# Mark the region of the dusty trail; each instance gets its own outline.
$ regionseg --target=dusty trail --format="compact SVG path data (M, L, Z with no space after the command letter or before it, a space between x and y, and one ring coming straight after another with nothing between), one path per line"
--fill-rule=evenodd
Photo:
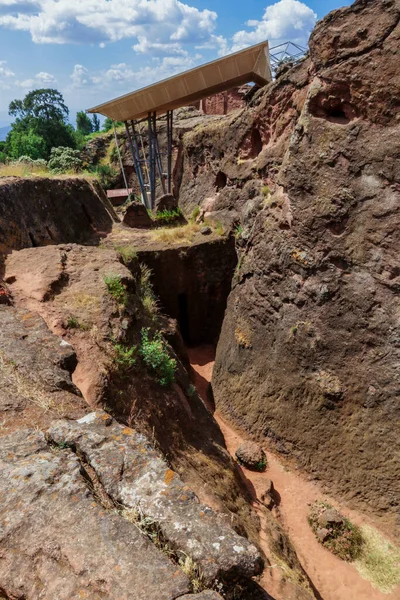
M358 525L369 524L376 527L376 523L357 512L349 509L326 495L315 482L308 481L305 476L287 468L277 456L268 451L268 467L265 473L256 473L243 468L243 474L249 482L249 487L254 489L258 498L264 490L266 478L272 480L281 500L276 516L288 534L297 552L300 562L324 600L397 600L399 596L399 588L390 594L384 594L375 589L368 581L362 579L354 566L337 558L317 542L307 522L309 504L322 497L332 504ZM195 373L195 384L202 399L208 404L207 388L212 376L215 356L214 346L205 345L195 348L188 349L189 358ZM228 450L233 457L238 446L245 438L217 413L214 415L222 430ZM262 582L266 590L273 594L273 576L266 574ZM265 546L261 532L260 543Z

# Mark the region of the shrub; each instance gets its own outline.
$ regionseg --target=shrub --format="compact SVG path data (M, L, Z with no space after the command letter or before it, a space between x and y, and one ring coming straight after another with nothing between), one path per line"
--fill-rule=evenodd
M161 332L157 332L153 335L153 339L150 339L150 335L149 328L143 328L141 332L141 339L140 354L146 366L156 379L161 386L168 386L173 383L177 366L176 360L169 356L166 342L163 338Z
M358 558L361 552L364 541L360 529L336 511L332 506L325 502L317 501L312 506L308 518L309 523L319 541L334 554L343 560L348 561L352 561ZM334 513L338 516L335 520L327 519L327 523L323 523L323 517L329 513Z
M123 344L116 343L114 346L115 356L114 360L116 364L124 369L130 369L135 365L136 361L137 347L135 346L128 346Z
M172 210L165 210L155 213L153 218L157 224L167 225L174 222L179 219L183 218L183 215L179 207Z
M127 295L126 286L122 283L120 275L109 275L104 277L104 281L106 285L108 291L111 296L120 304L125 305L127 302Z
M76 172L80 171L82 167L82 163L79 151L68 147L61 146L56 148L52 148L49 161L47 166L52 173Z
M5 152L1 151L0 152L0 164L5 164L7 161L7 156Z

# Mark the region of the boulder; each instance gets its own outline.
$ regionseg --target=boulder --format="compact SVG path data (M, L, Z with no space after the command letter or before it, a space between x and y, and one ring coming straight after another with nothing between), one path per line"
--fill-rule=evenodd
M142 203L138 202L134 202L128 206L124 215L123 220L123 224L129 227L134 228L150 228L153 226L153 222L147 211L146 207Z
M178 200L171 194L164 194L156 199L155 208L156 212L161 212L166 210L169 211L176 210L178 207Z
M201 228L200 233L203 235L210 235L212 233L212 229L208 226L204 226L206 227Z
M263 471L265 470L267 463L266 455L264 451L259 444L252 442L248 441L241 444L236 451L236 456L239 463L247 468L252 470Z
M70 600L74 598L86 598L92 600L173 600L190 592L189 582L186 576L142 534L136 526L122 517L117 507L112 510L105 508L94 491L83 462L69 449L56 449L48 445L42 432L28 429L3 437L0 449L0 508L2 517L0 543L0 574L1 590L9 598L25 598L29 600Z
M344 519L339 513L336 509L327 508L327 509L321 512L318 517L318 523L322 529L333 525L340 525L344 523Z
M107 495L117 504L133 511L138 510L157 525L170 546L193 559L203 573L206 583L210 584L218 578L227 579L253 576L262 570L262 559L256 547L238 534L227 524L225 516L200 503L193 491L183 483L178 474L171 470L160 454L152 447L144 436L115 422L108 414L100 411L86 416L77 422L62 420L53 423L46 434L54 444L73 447L79 455L85 456L88 463L95 471Z

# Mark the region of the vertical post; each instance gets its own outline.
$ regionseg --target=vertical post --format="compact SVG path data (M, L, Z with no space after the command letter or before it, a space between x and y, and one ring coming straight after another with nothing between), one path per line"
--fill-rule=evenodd
M155 150L154 144L153 125L153 120L152 113L148 113L148 149L149 163L150 185L150 208L153 209L155 205L155 199L156 191L155 187L156 179Z
M134 163L135 170L137 175L144 205L148 208L148 201L146 189L144 183L142 169L140 161L140 157L138 148L137 144L135 128L133 121L131 123L133 134L133 141L130 131L128 122L125 122L125 126L129 145Z
M167 184L168 194L172 194L172 152L173 130L173 111L171 110L167 112Z
M162 166L162 162L159 148L157 130L156 112L154 112L152 116L153 139L154 145L154 156L157 168L158 174L161 184L164 195L166 193L166 189L163 171Z

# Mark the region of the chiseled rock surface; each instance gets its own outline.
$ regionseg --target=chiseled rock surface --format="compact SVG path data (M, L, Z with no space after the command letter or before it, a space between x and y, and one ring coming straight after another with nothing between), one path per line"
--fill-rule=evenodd
M198 594L185 595L179 600L222 600L222 598L219 594L215 592L210 590L206 590Z
M70 374L76 366L76 359L75 352L72 346L50 332L42 318L36 313L7 306L0 306L0 352L12 363L32 379L52 389L63 389L79 395L77 388L72 383Z
M167 557L160 553L138 529L115 512L104 510L92 494L83 475L82 465L76 455L68 449L60 450L49 447L43 434L34 430L22 430L2 438L0 449L0 587L9 598L24 598L28 600L68 600L86 598L92 600L174 600L190 592L188 579Z
M129 428L124 428L103 411L85 416L77 422L63 420L53 422L47 434L55 443L74 447L94 469L107 494L116 502L128 508L140 508L144 515L155 520L171 545L189 556L200 566L206 581L210 583L218 577L250 577L262 570L262 560L256 547L234 532L226 522L226 517L199 503L198 498L169 467L157 451L150 445L145 437Z

